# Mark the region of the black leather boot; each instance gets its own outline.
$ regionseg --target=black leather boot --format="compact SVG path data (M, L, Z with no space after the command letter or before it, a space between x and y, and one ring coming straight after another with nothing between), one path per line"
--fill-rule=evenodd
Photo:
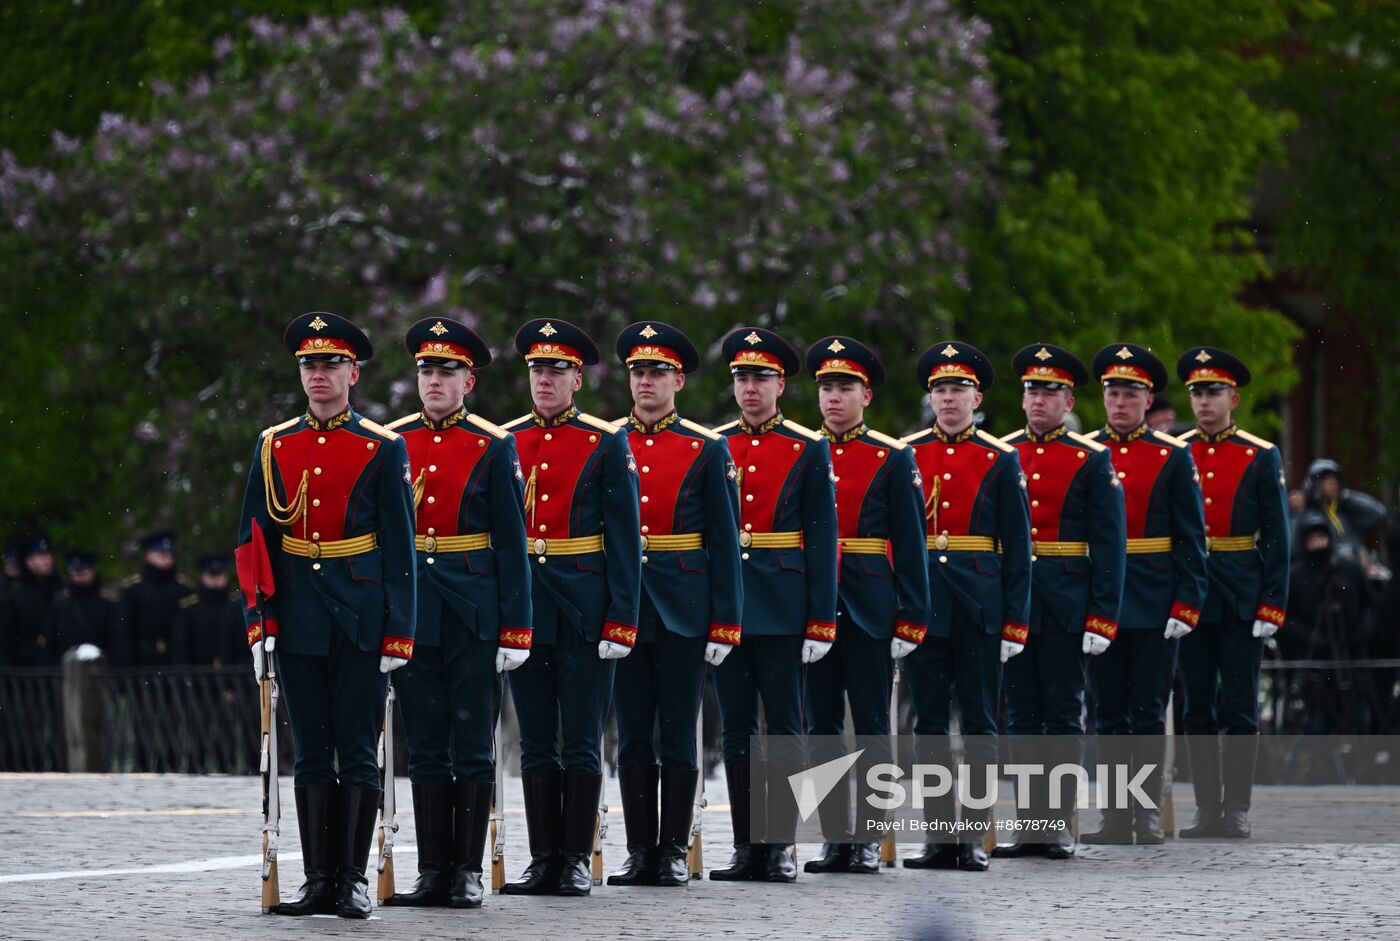
M760 867L767 861L755 854L751 840L751 782L749 762L725 762L725 768L734 838L734 851L728 866L710 871L709 878L716 881L747 881L756 878L756 867Z
M563 781L563 819L560 844L562 862L557 888L558 894L568 896L589 896L593 884L591 864L602 783L602 775L565 771Z
M918 853L902 859L902 867L912 869L956 869L958 849L951 825L956 819L956 807L952 795L945 795L926 802L925 819L930 826L930 838ZM939 755L932 759L946 764L951 762L951 758Z
M918 854L902 859L902 867L912 869L952 869L957 867L958 849L956 844L950 843L926 843Z
M1134 838L1137 845L1159 845L1165 841L1166 836L1161 820L1160 810L1165 796L1163 788L1164 776L1163 755L1147 755L1145 747L1136 747L1134 751L1133 772L1134 777L1138 768L1150 763L1154 767L1144 778L1143 790L1155 807L1134 806L1132 810Z
M454 815L452 857L448 895L448 905L453 908L471 908L480 906L485 895L482 881L484 848L490 817L490 806L495 782L457 779L453 787Z
M660 808L659 845L657 857L656 885L672 887L686 885L690 879L687 858L697 782L700 771L693 769L663 766L660 777Z
M823 843L817 857L809 860L804 864L803 871L810 873L846 872L850 863L851 843Z
M386 906L423 907L439 907L447 905L453 815L451 778L430 778L411 781L418 851L418 878L408 891L395 894L381 903Z
M990 864L990 858L984 843L987 828L974 828L962 834L958 848L957 868L961 870L979 872L988 870ZM970 821L984 821L990 826L992 810L964 810L964 819Z
M1223 773L1222 836L1232 839L1250 838L1251 832L1248 815L1252 799L1252 791L1259 741L1258 734L1227 735L1222 743L1224 751Z
M1098 830L1081 833L1079 842L1090 845L1133 845L1133 814L1131 809L1106 807L1101 809L1102 819ZM1116 799L1117 783L1124 769L1118 765L1131 765L1131 754L1125 747L1125 736L1099 736L1099 763L1105 766L1106 779L1097 791L1105 795L1110 802Z
M1046 843L1032 837L1041 837L1043 833L1037 833L1028 829L1022 838L1009 845L995 847L992 853L993 858L1017 858L1046 855ZM1046 818L1048 810L1048 800L1045 796L1047 784L1043 777L1038 776L1033 779L1028 779L1028 785L1024 812L1018 808L1018 814L1026 821Z
M608 877L607 884L613 886L656 885L656 865L658 834L658 790L659 770L656 765L620 766L618 772L627 838L628 857L620 868Z
M854 843L849 845L849 857L846 871L855 874L878 874L880 869L880 850L881 844L876 841L866 843Z
M1186 839L1209 839L1224 836L1220 810L1222 805L1220 743L1217 735L1186 735L1185 739L1191 764L1192 781L1196 804L1196 825L1178 830L1178 837Z
M341 803L342 838L336 878L336 902L335 913L342 918L367 919L370 915L372 907L368 893L368 882L366 874L369 851L375 830L382 792L380 788L342 785L340 789Z
M553 894L557 891L561 862L558 845L562 812L562 773L558 767L522 772L522 785L531 858L530 862L520 876L503 887L502 894L534 895Z
M761 878L766 882L793 883L797 878L795 847L795 836L798 814L796 799L787 783L790 776L804 770L799 759L771 762L771 773L763 778L771 784L767 790L767 856Z
M294 788L295 802L306 878L294 899L279 904L272 909L276 915L305 916L316 914L335 914L335 872L338 853L338 784L318 784Z

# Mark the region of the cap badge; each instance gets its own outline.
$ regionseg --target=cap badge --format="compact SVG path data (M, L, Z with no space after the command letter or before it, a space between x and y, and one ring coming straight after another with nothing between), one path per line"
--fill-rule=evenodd
M1194 358L1201 363L1206 363L1212 359L1211 355L1203 348Z
M1052 354L1044 347L1042 346L1039 351L1035 354L1035 358L1044 361L1052 358Z
M428 331L439 337L448 332L448 330L439 319Z
M558 332L556 328L553 327L552 323L546 322L539 330L539 334L549 337L554 335Z
M1125 345L1115 355L1121 360L1127 360L1132 358L1133 354Z
M947 358L951 358L957 355L958 351L952 344L948 344L941 352L941 355Z
M835 353L838 353L846 349L845 345L840 342L839 339L833 339L832 343L828 346L828 350Z
M309 327L314 330L320 331L329 325L318 315L310 322Z
M762 342L762 338L755 331L751 331L743 340L751 345L755 345Z
M659 331L655 330L649 323L641 330L639 335L645 339L650 339L659 335Z

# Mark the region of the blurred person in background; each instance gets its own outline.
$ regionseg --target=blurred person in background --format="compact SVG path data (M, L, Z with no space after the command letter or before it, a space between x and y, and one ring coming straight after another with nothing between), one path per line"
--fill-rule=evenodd
M1380 501L1370 495L1346 488L1340 465L1335 460L1324 458L1311 462L1302 489L1289 499L1295 513L1294 556L1302 551L1300 525L1305 510L1312 510L1321 514L1331 526L1333 551L1356 559L1365 568L1371 560L1364 544L1386 517L1386 509Z
M97 556L88 550L70 550L66 555L67 583L54 598L49 625L47 646L53 663L57 663L66 651L81 644L90 644L101 649L114 664L123 660L123 652L118 652L118 611L115 592L103 589L100 576L96 569Z
M176 571L175 549L176 537L170 531L156 531L142 539L143 562L140 573L125 580L121 603L123 630L130 645L131 664L139 666L157 666L172 663L171 650L175 619L181 600L194 590Z
M220 555L207 555L198 559L197 566L200 572L197 590L180 598L173 627L171 663L214 667L241 663L246 656L246 635L243 625L242 607L235 593L231 591L227 557Z
M49 650L48 628L53 602L62 585L56 569L47 533L37 529L23 538L17 548L21 571L6 600L4 620L9 650L7 662L15 666L46 666L57 662L57 654Z
M1178 418L1175 408L1167 396L1159 395L1154 397L1146 413L1146 423L1150 429L1173 435L1178 433Z

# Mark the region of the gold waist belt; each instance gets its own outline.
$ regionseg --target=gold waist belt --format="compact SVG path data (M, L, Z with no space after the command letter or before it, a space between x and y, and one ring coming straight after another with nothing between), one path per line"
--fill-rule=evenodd
M1153 538L1140 538L1136 539L1130 538L1126 540L1126 554L1147 554L1171 551L1172 547L1172 537L1155 537Z
M886 555L888 547L888 540L880 538L848 537L838 539L839 546L842 552L857 554Z
M1255 535L1246 536L1207 537L1207 550L1213 552L1238 552L1255 550L1257 544Z
M996 551L995 541L992 537L982 536L959 536L939 535L926 537L926 545L929 550L948 551Z
M674 534L642 535L641 540L643 550L652 551L675 551L696 550L704 548L702 534L696 533Z
M1085 542L1061 541L1033 541L1032 546L1033 553L1038 556L1055 557L1086 557L1090 555L1089 545Z
M289 554L312 559L349 557L366 553L376 548L377 542L375 532L361 536L342 540L315 541L301 540L285 534L282 538L282 550Z
M760 532L742 531L739 535L740 545L744 548L802 548L802 531L776 532Z
M540 556L557 555L561 556L578 555L602 551L604 546L604 538L602 534L592 536L563 539L535 539L530 547L534 555Z
M478 533L452 536L415 536L415 548L420 551L450 553L471 551L491 548L490 533Z

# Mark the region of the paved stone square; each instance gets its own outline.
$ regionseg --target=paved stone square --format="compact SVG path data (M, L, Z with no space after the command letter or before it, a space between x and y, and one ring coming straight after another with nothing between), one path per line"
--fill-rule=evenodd
M589 899L488 897L480 911L380 909L369 923L265 916L259 913L257 780L242 777L143 775L0 775L6 814L0 824L0 938L201 939L262 937L465 938L825 937L990 939L997 938L1400 938L1400 844L1271 843L1284 826L1323 838L1330 815L1364 813L1393 824L1400 819L1400 788L1261 788L1256 794L1256 841L1203 844L1170 841L1160 848L1089 847L1074 861L995 860L989 873L919 872L895 868L873 877L801 875L792 886L700 882L683 889L596 889ZM729 822L722 775L708 781L711 806L704 819L707 868L727 861ZM300 882L299 850L290 781L284 781L282 893L288 897ZM509 804L507 870L513 878L527 859L518 778L508 778ZM414 870L412 811L408 783L401 780L398 879L407 886ZM605 865L620 864L626 842L620 813L610 813ZM1177 819L1190 820L1190 787L1177 786ZM616 779L606 780L605 801L619 808ZM798 858L811 858L817 847L803 844Z

